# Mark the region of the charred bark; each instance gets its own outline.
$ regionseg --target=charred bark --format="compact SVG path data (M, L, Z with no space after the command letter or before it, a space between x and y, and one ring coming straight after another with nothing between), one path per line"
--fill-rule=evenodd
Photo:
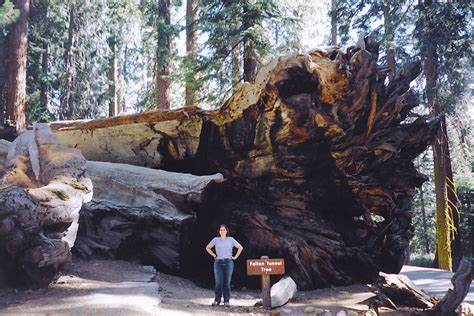
M406 121L409 111L419 103L408 84L420 74L421 67L418 61L405 65L388 85L376 80L386 74L386 67L377 66L378 46L370 38L366 38L363 47L351 47L344 51L334 48L276 59L260 71L254 84L245 84L217 111L205 111L194 108L139 114L102 120L51 124L62 144L79 148L88 159L129 163L172 171L202 174L222 173L226 180L206 202L195 209L197 218L193 227L185 272L211 279L210 259L203 250L220 223L227 223L234 235L245 247L242 259L259 258L263 255L285 258L287 271L301 290L375 280L379 271L398 273L405 259L406 250L413 235L411 201L415 189L427 179L415 170L412 160L428 146L438 128L438 120L428 120L424 117ZM236 283L248 283L243 264L236 264Z

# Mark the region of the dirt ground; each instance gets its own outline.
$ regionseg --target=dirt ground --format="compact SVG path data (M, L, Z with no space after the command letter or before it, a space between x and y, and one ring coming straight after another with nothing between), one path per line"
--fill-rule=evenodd
M101 260L85 261L76 259L68 271L63 272L59 280L46 289L20 291L9 288L0 289L0 315L171 315L279 315L300 315L315 314L314 309L326 310L326 315L334 315L342 309L347 313L363 315L369 308L364 301L373 296L363 284L312 291L299 291L289 303L270 312L254 305L260 300L260 293L254 290L242 289L232 289L231 308L209 306L213 299L213 289L200 287L189 280L155 271L153 267L115 260L111 261Z

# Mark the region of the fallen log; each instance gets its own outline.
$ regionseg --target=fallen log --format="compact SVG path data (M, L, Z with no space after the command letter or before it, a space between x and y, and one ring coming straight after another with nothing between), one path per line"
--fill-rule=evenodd
M71 259L70 249L74 244L77 234L79 212L82 204L90 200L92 195L92 182L84 174L86 161L79 150L65 147L60 145L46 124L36 124L33 129L22 134L9 146L2 170L0 194L0 269L9 280L10 285L32 287L45 286L53 280L60 268L70 263ZM4 148L8 145L3 143Z
M401 275L380 273L379 276L373 284L368 285L369 290L373 292L376 296L372 301L376 303L374 307L388 307L397 310L400 314L421 315L437 315L441 316L448 315L464 315L461 310L458 314L456 311L460 306L469 291L470 285L472 281L471 264L467 259L462 259L460 266L452 278L453 288L448 290L444 297L441 300L435 297L430 296L421 290L406 277Z
M188 174L169 172L122 164L87 161L87 175L94 184L94 196L91 202L84 205L81 211L79 234L74 251L83 257L90 258L96 256L137 260L159 267L163 272L182 273L183 260L189 251L189 246L193 237L191 233L196 218L195 207L205 201L207 191L212 184L222 182L223 178L221 174L206 176L196 176Z
M193 237L184 271L212 280L209 258L203 250L220 223L227 223L235 236L245 247L243 258L258 258L262 255L285 258L287 270L300 289L306 289L348 284L355 281L372 282L380 271L397 274L404 263L406 250L413 235L411 201L415 189L427 179L414 168L412 160L427 147L438 127L438 121L421 116L416 119L407 118L412 108L418 105L417 97L409 89L409 83L421 73L420 61L406 64L391 82L385 84L386 67L378 65L378 45L366 37L363 47L351 47L344 51L337 47L277 58L260 71L254 84L244 83L238 90L219 110L211 111L189 108L172 111L158 111L99 120L51 123L51 127L62 144L80 149L87 159L125 163L199 175L222 173L227 181L220 186L218 193L196 208L197 219L192 229ZM235 282L248 282L243 265L236 265Z

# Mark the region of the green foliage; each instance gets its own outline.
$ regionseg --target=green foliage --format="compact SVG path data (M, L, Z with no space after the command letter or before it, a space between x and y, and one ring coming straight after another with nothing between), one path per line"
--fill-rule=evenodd
M201 92L201 100L211 106L219 106L232 93L232 52L236 51L241 57L243 53L242 45L245 38L250 40L259 66L265 63L276 54L280 53L284 46L287 50L289 46L297 46L294 40L296 36L295 32L298 28L298 17L294 15L289 6L285 5L282 1L270 0L244 1L222 1L202 0L197 3L200 9L196 23L198 31L208 38L198 50L200 53L192 66L193 61L183 60L183 67L191 70L197 77L196 89ZM274 38L274 31L285 35L279 38Z
M428 254L420 254L414 253L416 254L411 254L410 258L409 265L431 268L435 257L434 253Z
M0 6L0 31L6 28L10 25L14 23L15 23L19 16L19 10L14 8L14 6L11 0L5 0L5 2L1 5Z

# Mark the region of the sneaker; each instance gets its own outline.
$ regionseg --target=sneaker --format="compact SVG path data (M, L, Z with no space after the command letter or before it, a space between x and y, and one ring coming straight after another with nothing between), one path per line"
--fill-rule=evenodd
M214 307L219 305L219 302L215 301L210 305Z
M226 308L230 308L230 303L229 302L225 302L224 305Z

